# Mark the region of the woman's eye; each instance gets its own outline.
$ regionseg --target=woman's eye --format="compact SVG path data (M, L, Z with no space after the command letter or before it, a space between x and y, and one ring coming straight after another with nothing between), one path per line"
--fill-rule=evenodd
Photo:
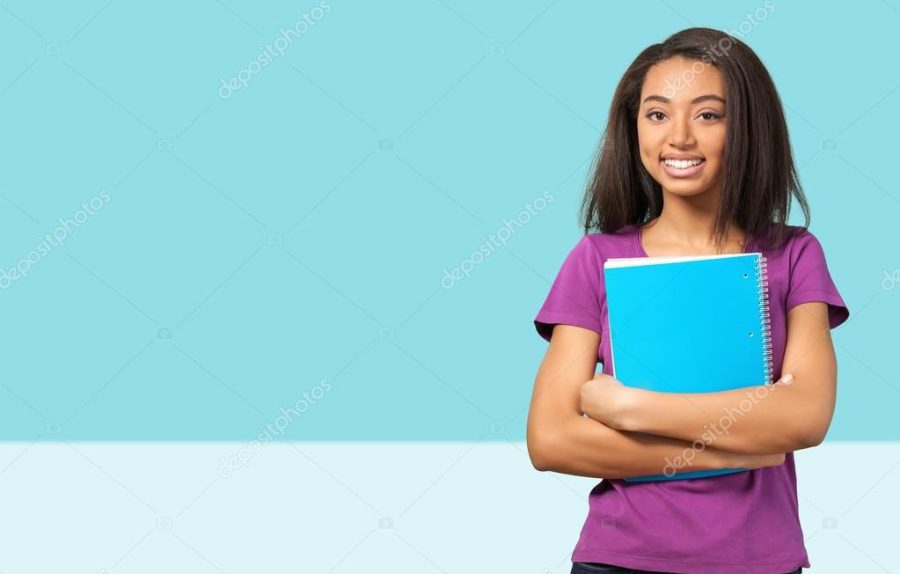
M658 111L654 111L649 113L644 116L649 119L657 121L661 121L666 115L662 112ZM715 112L702 112L700 115L703 119L708 120L712 120L721 119L722 115Z

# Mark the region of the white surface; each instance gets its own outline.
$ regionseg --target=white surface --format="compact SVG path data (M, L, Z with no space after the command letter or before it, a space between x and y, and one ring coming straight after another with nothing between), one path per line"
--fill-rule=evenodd
M220 458L248 452L242 443L0 443L0 540L0 574L89 572L96 573L388 572L393 573L568 573L571 553L587 511L586 496L596 480L534 471L522 443L322 443L266 444L226 478L219 474ZM797 454L802 522L814 573L900 572L900 443L829 443Z

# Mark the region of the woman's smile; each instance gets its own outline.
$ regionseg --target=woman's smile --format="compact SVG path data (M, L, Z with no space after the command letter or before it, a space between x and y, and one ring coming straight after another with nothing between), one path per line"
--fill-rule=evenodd
M682 178L692 177L700 173L706 165L706 160L701 158L689 160L678 160L665 158L660 161L665 173L673 177Z

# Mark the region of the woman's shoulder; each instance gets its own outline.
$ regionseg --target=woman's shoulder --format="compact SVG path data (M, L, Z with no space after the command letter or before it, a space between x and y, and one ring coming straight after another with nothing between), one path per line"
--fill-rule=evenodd
M785 257L790 258L798 249L810 243L819 243L816 237L806 226L792 225L784 225L781 229L781 236L779 241L778 233L779 229L773 225L768 228L761 236L754 241L759 250L764 252L767 257Z
M784 236L782 242L776 246L758 244L754 251L758 251L765 256L771 276L780 271L792 276L797 270L803 270L809 267L820 267L826 265L826 257L822 244L816 235L806 227L790 225L785 227L783 231Z
M602 260L620 257L633 257L637 255L637 236L638 224L629 224L615 231L611 231L587 233L582 237L581 241L589 244L592 248Z

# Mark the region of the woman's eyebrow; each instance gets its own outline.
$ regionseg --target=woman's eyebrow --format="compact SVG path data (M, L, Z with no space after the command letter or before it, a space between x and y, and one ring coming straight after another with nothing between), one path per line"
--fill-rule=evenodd
M693 104L709 100L717 100L724 104L726 103L723 97L713 94L707 94L692 99L690 103ZM643 100L642 104L651 101L658 101L664 103L670 103L671 99L658 95L650 95Z

